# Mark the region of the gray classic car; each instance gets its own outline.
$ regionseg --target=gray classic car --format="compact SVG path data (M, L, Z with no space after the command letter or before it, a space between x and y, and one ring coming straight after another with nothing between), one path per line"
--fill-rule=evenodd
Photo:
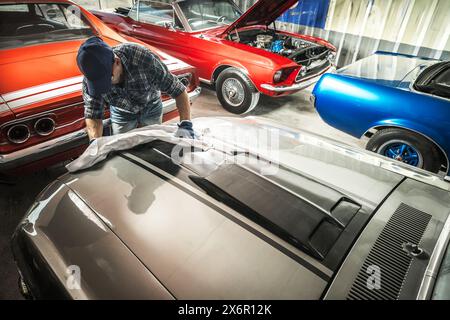
M237 119L195 119L195 127L200 130L210 147L183 149L177 161L173 161L175 145L161 140L145 143L125 151L112 152L107 159L81 171L62 176L43 191L18 227L12 239L12 247L20 274L20 290L30 298L112 299L450 299L449 275L450 259L448 248L450 233L450 184L433 174L331 141L255 118ZM270 146L260 145L251 138L268 134Z

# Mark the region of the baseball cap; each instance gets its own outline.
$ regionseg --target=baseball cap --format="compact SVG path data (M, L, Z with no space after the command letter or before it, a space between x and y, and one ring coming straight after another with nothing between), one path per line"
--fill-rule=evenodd
M112 85L111 80L112 68L114 60L114 54L112 48L108 45L99 37L91 37L83 43L79 49L77 57L77 63L80 70L85 75L89 95L97 97L110 91Z

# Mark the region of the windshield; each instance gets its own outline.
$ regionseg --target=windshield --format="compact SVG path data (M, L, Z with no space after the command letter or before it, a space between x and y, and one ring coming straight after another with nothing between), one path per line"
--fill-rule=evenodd
M16 4L0 5L0 49L4 49L15 48L37 44L71 40L89 37L95 35L87 20L80 11L79 7L69 4L32 3L28 4Z
M446 61L440 62L427 67L428 68L423 68L415 81L414 86L415 89L422 92L449 99L450 97L450 61Z
M417 76L423 69L432 64L437 62L433 60L427 60L419 58L412 58L400 55L384 54L375 54L360 60L348 66L342 68L338 70L338 73L348 76L391 87L395 87L400 89L409 90L410 85L412 84Z
M196 31L230 24L239 18L242 14L237 6L234 5L231 1L223 0L195 0L191 1L185 1L178 3L184 15L192 30Z

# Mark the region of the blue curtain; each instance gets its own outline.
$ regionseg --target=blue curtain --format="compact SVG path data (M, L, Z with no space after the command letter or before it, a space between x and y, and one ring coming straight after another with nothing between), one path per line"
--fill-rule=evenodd
M290 9L283 14L278 20L278 21L319 28L324 28L326 23L327 13L328 13L329 5L330 0L300 0L294 8Z

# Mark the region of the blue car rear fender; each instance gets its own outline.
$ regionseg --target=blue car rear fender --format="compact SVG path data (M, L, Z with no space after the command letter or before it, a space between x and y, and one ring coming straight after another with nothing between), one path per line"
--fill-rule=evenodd
M443 99L436 98L426 95L376 84L368 81L335 74L327 74L322 77L314 88L315 104L317 111L325 122L333 127L360 139L368 131L373 128L390 127L402 128L420 134L435 143L441 150L447 158L450 153L450 103Z

